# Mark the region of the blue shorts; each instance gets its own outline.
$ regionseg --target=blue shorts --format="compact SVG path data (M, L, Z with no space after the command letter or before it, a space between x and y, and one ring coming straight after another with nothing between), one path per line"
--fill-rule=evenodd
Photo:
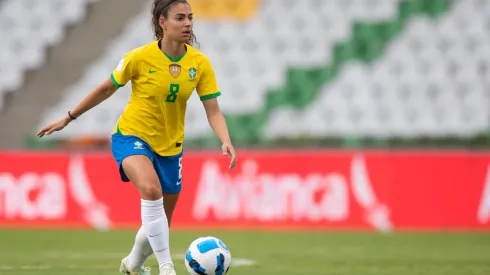
M182 158L183 152L177 155L171 156L161 156L155 153L147 143L138 137L129 135L124 135L117 133L112 135L112 152L113 156L117 162L119 169L120 176L122 181L126 182L130 182L122 167L122 161L127 157L134 155L146 155L152 162L161 184L162 192L166 193L175 194L180 192L182 188Z

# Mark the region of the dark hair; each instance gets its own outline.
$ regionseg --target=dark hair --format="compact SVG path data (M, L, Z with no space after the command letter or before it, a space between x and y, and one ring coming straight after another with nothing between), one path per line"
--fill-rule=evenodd
M163 30L159 24L159 20L161 16L168 18L168 12L173 5L177 3L183 3L190 4L185 0L154 0L152 8L152 21L154 34L156 39L159 40L163 38L164 34ZM191 35L187 43L191 45L197 43L195 34L191 30Z

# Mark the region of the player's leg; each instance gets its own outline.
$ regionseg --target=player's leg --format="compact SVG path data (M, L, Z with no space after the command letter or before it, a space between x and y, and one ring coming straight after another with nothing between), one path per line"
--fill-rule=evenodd
M140 269L144 268L144 264L149 256L153 255L153 251L147 237L146 231L145 231L143 226L141 226L136 236L134 245L128 257L128 266L132 269ZM170 228L172 218L175 207L178 200L179 194L173 194L163 193L164 203L164 209L168 220L169 228Z
M182 173L182 153L181 155L168 157L155 156L156 160L152 162L156 171L160 181L162 189L171 193L161 192L164 199L164 210L167 216L168 224L170 226L174 210L180 194ZM137 234L133 248L129 256L128 255L130 267L136 269L142 269L144 263L153 252L149 242L146 236L144 226L142 226ZM167 264L163 263L160 267L160 269L165 268L169 268L173 269L173 265L164 266Z
M170 265L173 270L173 265L170 254L168 232L169 231L168 222L163 205L163 198L161 188L160 180L155 170L153 163L148 157L140 155L135 155L127 158L122 161L122 167L125 173L133 184L139 190L141 197L141 213L143 226L142 227L148 238L148 241L158 261L160 268Z
M131 175L135 173L128 173L137 180L136 185L143 185L139 182L154 182L157 177L150 160L155 158L149 146L140 139L133 136L125 136L121 134L113 134L111 144L113 156L118 165L120 175L122 182L129 182L130 180L123 167L123 159L125 163L129 161L129 165L134 160L142 159L144 161L138 165L143 165L143 172L147 171L147 178L143 178L138 175ZM137 263L142 261L128 256L123 259L120 266L119 271L124 274L137 275L150 275L150 270ZM143 226L142 225L136 236L135 244L133 248L134 252L133 255L142 255L147 254L147 247L150 246ZM155 189L154 194L158 191L159 184L152 188ZM148 189L143 193L151 193ZM148 243L148 245L142 245L142 242ZM148 198L147 194L144 198Z
M175 208L177 204L182 187L182 163L183 151L179 154L174 156L164 156L166 157L156 156L159 161L155 163L159 166L155 167L158 175L159 175L162 185L162 189L164 200L164 206L167 217L169 221L169 226L170 226Z
M163 192L164 204L164 208L168 219L169 227L170 227L174 211L180 195L180 193L170 194L172 193L167 193Z
M148 257L152 255L153 251L147 237L146 231L145 231L143 226L141 226L137 233L133 247L129 255L128 260L128 264L131 269L142 269ZM164 209L168 220L169 228L171 224L172 216L180 194L173 194L163 193L164 203Z
M170 227L172 216L181 190L182 182L182 153L174 156L163 156L155 155L154 168L160 180L162 191L162 195L164 199L164 209L167 216L168 226ZM173 265L160 264L159 265L161 272L170 272L165 274L174 274ZM169 239L168 232L167 230L167 239Z
M146 231L142 225L139 229L136 235L134 244L126 260L126 264L130 270L144 270L144 264L148 258L150 256L154 253L148 239Z

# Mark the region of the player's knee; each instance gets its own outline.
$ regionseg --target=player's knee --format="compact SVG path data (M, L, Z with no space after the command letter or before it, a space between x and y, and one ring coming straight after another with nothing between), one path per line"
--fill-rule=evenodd
M162 197L162 193L160 184L156 181L147 181L143 184L141 184L140 192L143 199L150 200L157 200L161 198Z

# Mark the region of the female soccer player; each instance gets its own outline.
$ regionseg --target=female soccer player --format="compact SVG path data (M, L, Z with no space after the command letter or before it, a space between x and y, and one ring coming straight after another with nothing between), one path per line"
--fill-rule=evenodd
M120 62L109 78L103 82L62 119L40 130L37 136L42 137L63 129L71 122L110 97L120 87L131 81L132 91L130 100L115 126L112 138L112 153L118 164L122 181L126 182L131 181L141 195L141 206L142 226L137 233L135 243L129 255L122 260L120 270L124 274L148 275L151 271L143 266L148 256L154 253L159 263L160 275L175 275L174 266L170 255L169 242L169 226L182 186L182 146L184 139L184 121L187 101L195 88L203 103L210 126L221 141L223 154L231 156L230 169L234 169L236 162L236 153L229 136L227 126L218 104L217 98L220 93L210 61L204 54L192 47L195 37L192 29L193 23L193 16L190 5L184 0L154 0L152 10L152 19L156 40L146 45L129 51Z

